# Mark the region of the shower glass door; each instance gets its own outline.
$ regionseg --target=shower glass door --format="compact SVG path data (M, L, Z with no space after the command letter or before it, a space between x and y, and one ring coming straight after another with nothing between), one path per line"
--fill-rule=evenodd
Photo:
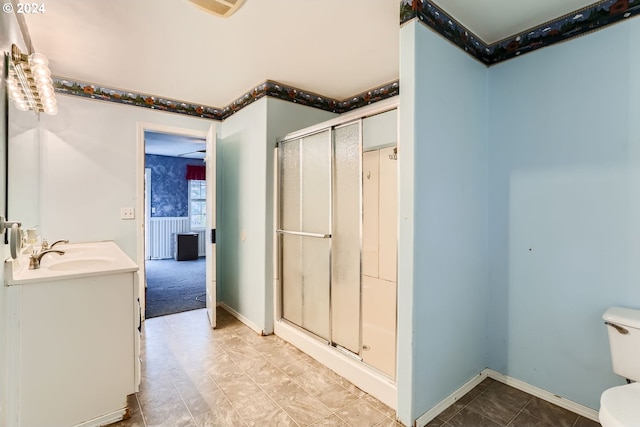
M332 217L333 225L332 233L331 294L331 310L332 342L358 355L361 347L361 236L362 200L361 189L362 185L361 158L361 125L360 121L334 128Z
M330 263L331 249L331 130L328 130L280 143L280 229L282 257L282 314L283 318L330 342L330 311L331 267Z

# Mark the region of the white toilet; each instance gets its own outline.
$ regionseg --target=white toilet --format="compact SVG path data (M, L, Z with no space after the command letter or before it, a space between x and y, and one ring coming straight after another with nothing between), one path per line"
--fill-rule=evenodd
M611 307L604 312L603 317L607 325L613 369L615 373L631 381L639 381L605 390L601 397L601 405L599 413L599 419L602 427L640 427L640 310L616 307Z

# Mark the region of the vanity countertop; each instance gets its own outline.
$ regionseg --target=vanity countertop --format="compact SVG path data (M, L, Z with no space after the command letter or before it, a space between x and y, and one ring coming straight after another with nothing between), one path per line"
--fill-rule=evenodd
M29 260L30 248L23 249L17 258L5 261L5 286L20 285L86 277L116 274L121 273L134 272L138 270L137 264L130 258L112 241L59 244L52 249L64 251L65 255L47 254L42 258L39 269L29 270Z

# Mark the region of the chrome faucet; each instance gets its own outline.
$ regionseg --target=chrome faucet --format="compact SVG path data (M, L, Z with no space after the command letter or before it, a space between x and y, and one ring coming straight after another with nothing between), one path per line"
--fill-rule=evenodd
M34 253L30 255L30 259L29 268L31 270L35 269L39 269L40 267L41 260L44 255L51 253L56 253L60 255L64 255L65 253L64 251L54 250L50 249L48 250L44 250L39 253L38 254L35 250Z
M69 242L69 240L65 239L58 240L49 245L46 239L42 242L42 251L53 248L56 245L61 243L64 244L68 244Z

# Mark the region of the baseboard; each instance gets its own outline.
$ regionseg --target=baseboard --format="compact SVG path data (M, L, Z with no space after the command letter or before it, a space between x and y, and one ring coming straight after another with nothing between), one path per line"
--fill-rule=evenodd
M484 370L452 393L425 413L416 420L415 426L420 427L425 426L446 409L483 381L488 375Z
M591 420L599 422L597 411L593 409L539 388L522 381L487 368L482 371L482 373L489 377L520 390L563 408L571 411Z
M227 305L223 302L219 302L219 307L223 309L233 316L239 320L248 327L260 335L264 335L263 329L256 325L250 320L232 308Z
M420 427L424 426L434 419L443 411L454 403L481 382L484 378L490 378L510 386L575 413L591 420L599 422L597 411L552 393L511 377L488 368L486 368L473 378L433 407L416 420L415 426Z
M117 411L88 421L83 422L74 426L75 427L99 427L109 425L122 420L126 413L126 409L122 409Z

